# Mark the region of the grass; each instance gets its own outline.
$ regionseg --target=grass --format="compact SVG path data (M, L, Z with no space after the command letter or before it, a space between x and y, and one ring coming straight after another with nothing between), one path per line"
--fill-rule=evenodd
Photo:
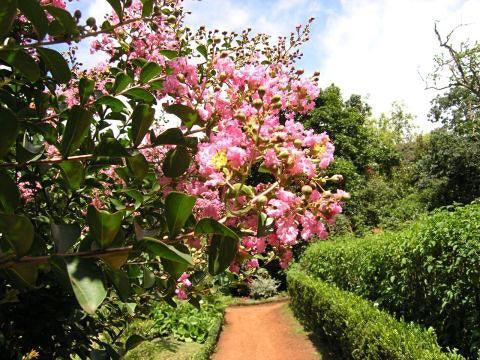
M169 338L157 338L150 341L145 341L137 347L126 354L125 360L146 360L150 359L161 360L190 360L195 354L201 350L203 344L192 342L188 343Z

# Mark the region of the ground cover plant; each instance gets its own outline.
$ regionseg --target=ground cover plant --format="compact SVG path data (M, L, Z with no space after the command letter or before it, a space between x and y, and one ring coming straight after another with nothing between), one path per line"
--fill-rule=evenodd
M132 317L149 311L148 304L159 299L174 306L174 297L198 305L200 297L210 292L210 279L227 270L241 278L249 277L261 263L277 259L283 268L292 260L292 246L315 236L325 238L348 193L324 186L342 178L325 173L333 158L334 147L327 134L305 129L294 117L312 109L318 93L318 73L306 77L294 64L301 55L297 47L308 39L310 24L296 28L292 35L272 44L268 36L211 31L201 27L195 33L185 27L181 0L107 0L113 10L105 19L83 18L80 11L70 12L62 0L5 0L0 2L0 226L0 350L7 357L38 356L46 358L92 357L116 358L138 345L143 338L134 334L124 340L122 334ZM107 62L85 70L76 58L75 43L92 40L92 51L106 54ZM252 169L267 175L264 180L250 186ZM47 326L37 319L50 312ZM65 53L59 53L59 46L69 46Z

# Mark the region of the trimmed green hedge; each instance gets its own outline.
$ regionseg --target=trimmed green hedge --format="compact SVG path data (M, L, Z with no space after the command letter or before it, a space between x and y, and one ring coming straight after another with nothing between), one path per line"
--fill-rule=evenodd
M421 360L464 359L459 355L448 353L443 353L437 344L434 332L422 330L419 326L399 321L386 313L377 309L372 303L351 293L340 290L335 286L328 284L303 273L294 266L288 272L287 278L292 307L295 314L307 327L330 342L338 353L343 359L408 360Z
M327 282L336 284L341 289L353 292L376 303L382 308L397 316L435 329L441 345L460 349L461 353L470 356L476 356L480 347L480 202L463 207L439 211L419 221L406 230L369 236L362 239L343 237L336 240L316 243L309 247L301 258L300 263L307 273Z

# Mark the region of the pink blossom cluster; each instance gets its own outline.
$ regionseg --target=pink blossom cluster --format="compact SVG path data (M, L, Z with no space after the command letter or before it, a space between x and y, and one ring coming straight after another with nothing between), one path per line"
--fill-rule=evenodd
M192 286L192 284L190 280L189 279L190 275L189 274L184 272L177 281L177 286L175 290L175 293L178 299L185 300L188 298L187 291L188 287Z

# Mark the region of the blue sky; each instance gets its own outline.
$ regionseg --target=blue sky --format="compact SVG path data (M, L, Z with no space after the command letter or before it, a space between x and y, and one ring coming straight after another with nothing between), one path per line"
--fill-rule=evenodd
M403 102L416 117L416 123L420 130L427 131L433 127L426 119L430 101L435 94L431 91L426 91L422 77L433 69L433 56L439 52L433 31L434 22L438 21L445 33L458 24L469 24L459 32L456 39L480 39L480 0L201 0L184 0L185 7L193 12L187 18L187 23L193 27L201 25L222 30L241 30L250 26L255 32L264 32L273 36L286 35L298 24L304 23L311 17L316 17L310 42L303 47L304 57L300 64L308 73L318 69L321 74L321 83L325 86L333 82L343 89L345 96L355 93L365 96L377 114L390 111L393 100ZM94 16L99 20L110 8L105 0L81 0L70 4L72 9L80 8L85 16ZM79 54L88 65L94 63L98 59L89 55L87 45L82 44Z

